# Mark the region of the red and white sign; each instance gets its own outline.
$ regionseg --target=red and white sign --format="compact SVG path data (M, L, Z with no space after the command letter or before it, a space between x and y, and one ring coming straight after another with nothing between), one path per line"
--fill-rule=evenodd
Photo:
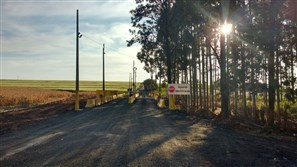
M190 85L188 84L168 84L168 95L190 95Z
M171 86L168 87L168 91L172 93L175 91L175 87L171 85Z

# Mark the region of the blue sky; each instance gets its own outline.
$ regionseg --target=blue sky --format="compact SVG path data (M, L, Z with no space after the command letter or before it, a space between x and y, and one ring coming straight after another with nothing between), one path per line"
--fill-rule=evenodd
M75 53L76 41L75 35L76 27L76 10L79 9L80 17L80 32L84 35L80 40L80 80L89 80L102 81L102 44L105 43L105 54L106 80L111 81L127 81L132 68L132 64L134 59L137 69L137 81L143 81L151 76L143 70L143 65L137 60L136 55L141 46L126 47L126 40L132 38L128 30L131 28L129 11L136 6L134 0L107 0L87 1L45 0L47 1L29 0L1 0L1 79L17 79L50 80L75 80Z

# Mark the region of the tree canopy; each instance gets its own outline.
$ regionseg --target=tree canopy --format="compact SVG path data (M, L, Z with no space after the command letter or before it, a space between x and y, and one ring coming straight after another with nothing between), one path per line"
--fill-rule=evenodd
M149 92L157 90L158 87L156 82L154 80L150 79L146 79L143 83L145 91L148 91Z

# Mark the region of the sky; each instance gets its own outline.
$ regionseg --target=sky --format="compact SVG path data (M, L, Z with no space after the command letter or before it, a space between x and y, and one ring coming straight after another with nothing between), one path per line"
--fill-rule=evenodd
M102 81L102 54L103 42L105 46L105 81L129 81L129 75L132 71L134 61L137 68L137 81L141 82L151 76L142 69L144 65L137 59L136 55L140 48L140 44L128 48L126 41L132 38L128 30L131 28L131 14L128 12L136 7L135 0L98 0L94 1L58 0L1 0L1 70L0 79L42 80L75 80L76 54L76 10L79 9L79 30L83 36L79 40L79 60L80 80L97 81Z

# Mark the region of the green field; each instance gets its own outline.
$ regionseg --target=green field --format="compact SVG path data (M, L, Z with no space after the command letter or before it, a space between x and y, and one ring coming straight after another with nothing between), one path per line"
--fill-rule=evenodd
M48 80L50 81L42 80L0 80L0 86L25 87L43 88L47 89L60 90L65 90L74 91L75 89L75 81L68 81ZM79 88L82 91L89 91L102 90L102 82L98 81L80 81ZM110 90L127 91L129 84L128 82L106 81L105 84L105 90ZM141 85L137 82L137 86Z

